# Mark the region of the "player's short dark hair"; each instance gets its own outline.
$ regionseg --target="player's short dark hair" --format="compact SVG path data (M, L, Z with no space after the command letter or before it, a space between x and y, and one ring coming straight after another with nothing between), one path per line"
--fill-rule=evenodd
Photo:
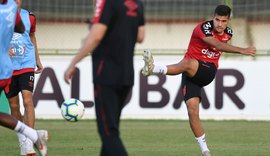
M230 17L231 13L231 8L229 6L225 5L218 5L215 10L215 15L223 16L227 16Z

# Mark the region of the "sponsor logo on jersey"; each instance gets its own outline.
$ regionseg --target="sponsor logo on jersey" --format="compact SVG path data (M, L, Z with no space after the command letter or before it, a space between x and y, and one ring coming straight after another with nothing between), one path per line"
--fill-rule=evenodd
M13 57L19 57L24 55L26 51L26 47L20 39L22 36L22 34L16 33L14 33L13 36L11 43L11 50L13 51L14 55Z
M207 57L208 58L214 59L218 59L221 54L221 52L215 52L211 51L208 49L202 49L202 51L201 51L203 55Z
M208 23L203 24L203 30L206 35L212 34L211 31L211 29L212 27L210 22L206 22Z
M232 29L228 27L227 28L227 33L232 35L233 33Z
M138 6L133 0L126 0L124 3L124 4L127 8L128 9L126 13L128 16L136 17L137 15L136 8L137 10Z
M14 33L12 39L13 40L17 40L23 35L19 33L18 33Z

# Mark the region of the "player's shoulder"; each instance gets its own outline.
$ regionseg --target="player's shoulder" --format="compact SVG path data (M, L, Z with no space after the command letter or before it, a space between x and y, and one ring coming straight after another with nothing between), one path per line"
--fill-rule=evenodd
M35 14L33 12L29 11L29 16L33 17L34 18L35 18Z
M212 35L212 30L214 29L214 25L213 20L208 20L210 21L204 21L199 23L198 26L200 29L206 36L211 35Z
M227 28L223 31L230 36L233 36L233 30L229 27L225 27Z
M25 9L21 8L20 13L21 14L27 14L25 15L29 14L29 11Z
M32 22L36 20L36 16L33 14L34 13L29 11L29 18L31 22Z
M204 21L200 23L199 24L198 26L200 27L202 32L207 36L212 34L212 30L214 29L214 24L213 20L208 20L210 21ZM233 31L230 27L226 27L226 29L224 31L227 35L232 36L233 36Z
M29 15L34 16L36 15L32 12L30 11L29 11Z
M31 16L35 17L34 13L25 9L21 9L21 12L29 14L29 16Z
M206 20L208 21L203 21L198 24L198 26L203 27L201 28L211 30L215 27L214 26L213 20Z

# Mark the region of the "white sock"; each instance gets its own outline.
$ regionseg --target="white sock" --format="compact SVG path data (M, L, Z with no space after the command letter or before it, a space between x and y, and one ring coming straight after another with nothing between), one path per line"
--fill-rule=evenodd
M197 141L200 147L202 152L209 151L209 149L208 149L205 137L205 134L203 134L203 135L197 138L195 138Z
M162 66L154 65L153 72L155 74L161 74L166 75L167 71L167 66L163 65Z
M38 137L36 130L33 129L26 125L20 121L18 121L16 126L14 130L18 132L19 133L20 133L28 138L34 143L37 141Z

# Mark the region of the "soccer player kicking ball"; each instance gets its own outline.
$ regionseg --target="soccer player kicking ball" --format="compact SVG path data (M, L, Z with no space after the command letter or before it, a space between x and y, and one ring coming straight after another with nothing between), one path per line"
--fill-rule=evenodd
M0 53L0 92L7 86L10 84L12 74L13 70L12 67L12 63L8 54L10 43L14 30L19 33L24 33L25 29L18 11L17 5L14 0L0 0L0 19L1 23L0 28L0 48L1 46ZM28 138L33 142L38 153L42 156L47 155L47 150L46 141L48 137L48 133L46 130L38 131L31 128L19 121L13 117L7 114L0 112L0 125L10 129L14 130L19 133L22 134Z
M230 18L231 10L228 6L224 5L220 5L215 8L214 16L212 20L202 22L197 25L193 31L188 48L183 59L178 63L165 66L163 65L159 66L154 64L153 57L149 51L144 51L144 57L145 65L142 70L142 74L146 76L154 74L173 75L182 74L182 80L181 87L187 108L188 112L190 126L200 147L203 156L211 156L210 151L208 148L206 141L205 133L200 120L199 115L199 104L201 100L201 89L205 86L212 82L216 74L218 67L218 62L222 52L239 53L245 55L249 55L254 56L256 53L256 48L254 47L242 48L233 46L226 43L232 38L232 30L227 26L229 22Z

